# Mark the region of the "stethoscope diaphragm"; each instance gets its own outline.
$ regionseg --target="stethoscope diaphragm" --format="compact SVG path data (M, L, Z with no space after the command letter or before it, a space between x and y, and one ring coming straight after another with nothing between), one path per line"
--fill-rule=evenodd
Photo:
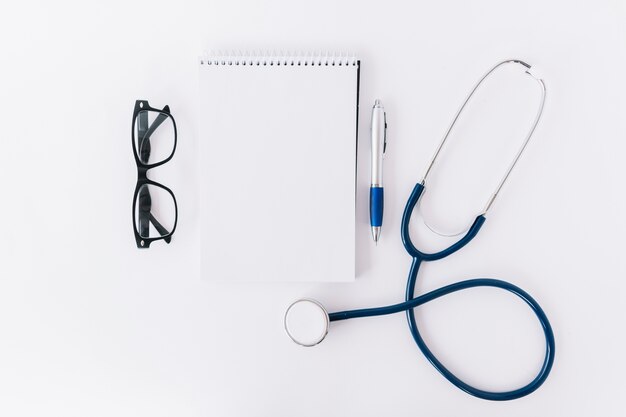
M284 321L284 327L287 334L296 344L307 347L311 347L316 345L323 341L328 332L330 322L328 313L324 307L318 301L311 299L299 299L291 304L285 312Z

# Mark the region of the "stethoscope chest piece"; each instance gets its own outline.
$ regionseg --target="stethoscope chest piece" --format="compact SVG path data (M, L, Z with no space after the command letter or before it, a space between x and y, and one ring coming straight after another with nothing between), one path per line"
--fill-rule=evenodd
M307 347L311 347L316 345L323 341L328 332L330 322L328 313L324 307L317 301L312 299L301 299L292 303L285 312L284 323L284 328L288 335L296 344Z

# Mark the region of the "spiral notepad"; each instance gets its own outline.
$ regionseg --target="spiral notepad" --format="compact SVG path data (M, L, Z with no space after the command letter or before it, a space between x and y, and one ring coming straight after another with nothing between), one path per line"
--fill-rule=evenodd
M202 273L207 279L258 281L352 281L355 276L355 187L359 76L360 63L355 57L332 54L305 55L301 54L215 54L200 58L200 155L201 251Z

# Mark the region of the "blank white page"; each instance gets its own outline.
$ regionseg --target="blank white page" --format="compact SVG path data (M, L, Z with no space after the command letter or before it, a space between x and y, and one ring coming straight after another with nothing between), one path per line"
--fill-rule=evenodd
M355 190L359 63L354 59L333 62L332 58L319 59L309 58L258 58L254 59L230 58L224 60L200 61L200 147L201 261L203 277L210 279L254 281L310 281L329 282L352 281L355 276Z

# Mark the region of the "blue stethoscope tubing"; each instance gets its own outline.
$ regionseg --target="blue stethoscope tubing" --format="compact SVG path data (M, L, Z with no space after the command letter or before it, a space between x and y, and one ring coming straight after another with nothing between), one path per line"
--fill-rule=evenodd
M418 183L414 188L408 200L402 217L401 230L402 241L406 250L412 258L406 289L404 302L387 306L330 313L328 317L331 322L355 318L385 315L406 311L409 328L415 342L423 354L429 361L447 380L466 393L485 400L502 401L511 400L523 397L535 391L544 383L552 368L555 352L555 341L553 331L547 316L535 299L522 289L508 282L496 279L479 278L457 282L437 289L414 298L414 292L418 273L422 262L435 261L446 257L461 249L475 237L486 220L485 215L479 215L464 236L458 241L442 251L428 254L420 251L413 245L410 235L409 226L411 216L424 190L424 184ZM420 333L415 319L414 308L443 296L459 291L478 287L490 287L499 288L510 292L519 297L530 307L537 317L543 329L546 345L546 354L540 370L534 379L525 386L511 391L497 392L486 391L472 386L460 379L444 366L428 347Z

